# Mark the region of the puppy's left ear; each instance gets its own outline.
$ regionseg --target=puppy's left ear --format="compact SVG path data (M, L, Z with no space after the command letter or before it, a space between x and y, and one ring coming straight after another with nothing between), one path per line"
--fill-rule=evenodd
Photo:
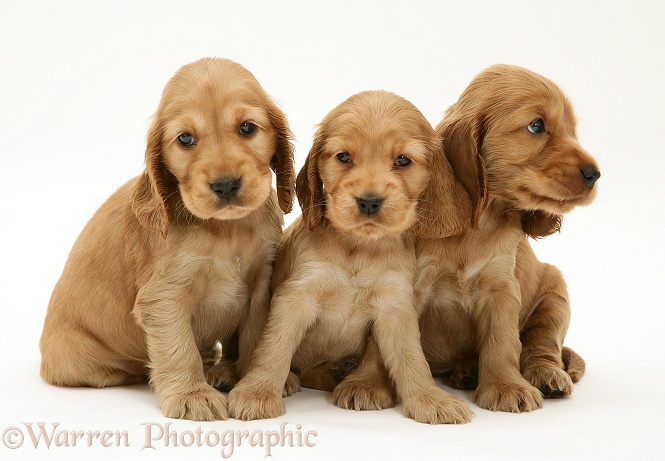
M440 142L432 142L429 148L430 174L430 180L427 187L420 198L418 209L418 219L413 229L417 236L424 238L442 238L458 234L471 225L472 215L472 205L469 195L457 178L446 156Z
M535 239L548 236L556 232L560 231L563 217L540 210L531 211L523 210L521 213L521 222L523 231L529 236Z
M271 160L271 169L276 173L276 183L279 206L284 213L289 213L292 209L295 187L294 151L294 147L291 141L293 136L289 128L286 117L282 111L274 104L267 104L267 114L274 129L276 134L276 147L275 152Z

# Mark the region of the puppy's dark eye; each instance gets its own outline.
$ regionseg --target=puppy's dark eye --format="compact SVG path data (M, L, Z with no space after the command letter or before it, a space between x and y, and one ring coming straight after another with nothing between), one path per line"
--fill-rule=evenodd
M248 135L252 134L255 130L257 126L253 123L249 122L244 122L240 125L239 129L239 133L242 135Z
M542 118L538 118L532 122L528 125L527 124L527 129L530 133L534 134L538 134L546 132L545 128L545 124Z
M182 133L178 138L180 143L184 146L189 147L194 145L195 143L195 139L191 134L187 133Z
M410 164L411 163L411 159L403 155L399 155L401 156L398 156L395 162L396 165L400 167L404 167Z
M351 156L347 153L349 152L341 152L336 156L339 161L343 163L350 163L352 160Z

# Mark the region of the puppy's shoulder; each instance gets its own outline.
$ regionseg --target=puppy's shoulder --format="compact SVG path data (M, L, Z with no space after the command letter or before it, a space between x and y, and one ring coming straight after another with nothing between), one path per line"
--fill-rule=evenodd
M318 228L311 231L300 215L284 232L282 239L278 247L273 282L273 288L288 278L300 267L304 264L323 261L327 261L330 257L329 252L335 252L337 242L329 233L328 228Z

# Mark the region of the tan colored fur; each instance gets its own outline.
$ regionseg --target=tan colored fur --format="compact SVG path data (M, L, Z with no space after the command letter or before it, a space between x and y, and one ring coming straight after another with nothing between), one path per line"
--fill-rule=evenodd
M470 421L471 414L464 402L436 387L421 348L412 288L416 278L415 235L410 229L418 222L428 222L428 228L414 227L415 232L441 236L457 232L470 221L470 204L447 164L438 165L444 158L432 128L416 108L391 92L375 91L361 93L350 98L328 114L319 127L306 162L297 179L297 195L304 213L285 232L279 251L272 285L274 292L266 329L253 355L248 372L229 395L229 415L245 420L279 416L285 411L281 392L291 369L300 374L315 366L362 352L367 332L371 331L402 402L405 415L423 423L449 423ZM363 214L356 199L369 196L384 198L381 209L373 214ZM396 159L403 154L412 162L403 167L396 165ZM345 164L337 156L347 152L352 160ZM443 219L433 210L446 211L450 214ZM434 170L441 173L431 179L430 172Z
M282 211L290 211L294 179L290 134L285 117L246 69L225 59L204 59L182 67L166 86L147 138L146 171L120 188L97 211L76 241L50 300L40 344L42 355L41 376L50 383L63 386L111 386L141 382L149 375L166 417L200 420L227 419L226 398L212 386L230 385L236 375L228 360L215 364L218 358L218 342L238 351L237 372L242 375L267 315L273 259L283 224ZM238 195L227 200L216 195L210 183L230 175L241 179ZM189 148L181 144L178 138L184 133L190 133L197 142ZM250 136L239 133L240 124L248 121L257 126ZM271 189L271 166L276 169L278 193Z
M417 240L418 278L415 287L416 304L424 307L420 322L423 350L434 373L452 372L453 383L475 388L475 383L462 382L477 364L475 400L482 408L514 412L529 411L543 406L541 392L548 396L569 395L584 370L584 361L573 351L562 345L571 318L566 284L560 271L553 266L538 261L529 244L527 235L535 237L548 235L559 228L562 215L577 206L590 204L596 194L595 180L600 175L596 162L578 143L575 131L576 124L571 105L556 85L533 72L514 66L498 65L488 69L475 78L436 129L455 173L467 190L474 205L473 226L447 239ZM346 394L360 393L368 409L388 406L385 397L390 383L385 375L373 374L372 393L376 398L366 396L367 385L360 386L354 377L379 358L375 355L361 358L359 367L334 390ZM526 126L540 118L544 121L545 133L532 134ZM591 184L585 181L581 170L587 167L597 175Z

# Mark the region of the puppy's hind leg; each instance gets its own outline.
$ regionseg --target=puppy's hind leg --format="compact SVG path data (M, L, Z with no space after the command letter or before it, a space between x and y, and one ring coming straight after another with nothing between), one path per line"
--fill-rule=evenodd
M87 334L72 329L59 331L56 337L53 332L43 336L40 342L40 347L42 355L40 374L45 381L53 385L73 387L85 386L97 388L141 383L147 380L147 368L139 361L120 360L109 351L95 338Z
M571 394L573 390L573 381L566 371L562 358L564 352L563 341L568 328L570 317L570 308L566 286L562 274L554 266L548 265L543 275L540 289L543 294L532 308L531 315L523 321L521 332L522 349L520 361L522 375L547 398L563 397ZM579 361L574 360L572 369L577 380L584 371L584 367L579 367ZM566 358L582 358L575 354L568 354Z
M581 378L585 371L586 364L582 357L573 350L565 346L562 349L562 359L565 370L572 379L573 383L577 383Z
M343 408L357 410L378 410L395 406L397 402L393 383L383 363L378 347L374 338L370 335L367 340L366 348L360 360L356 369L347 376L334 388L332 396L334 404Z
M235 363L237 359L237 335L235 335L221 343L216 343L211 349L204 351L200 351L206 380L211 386L222 392L229 392L237 382L235 367Z

